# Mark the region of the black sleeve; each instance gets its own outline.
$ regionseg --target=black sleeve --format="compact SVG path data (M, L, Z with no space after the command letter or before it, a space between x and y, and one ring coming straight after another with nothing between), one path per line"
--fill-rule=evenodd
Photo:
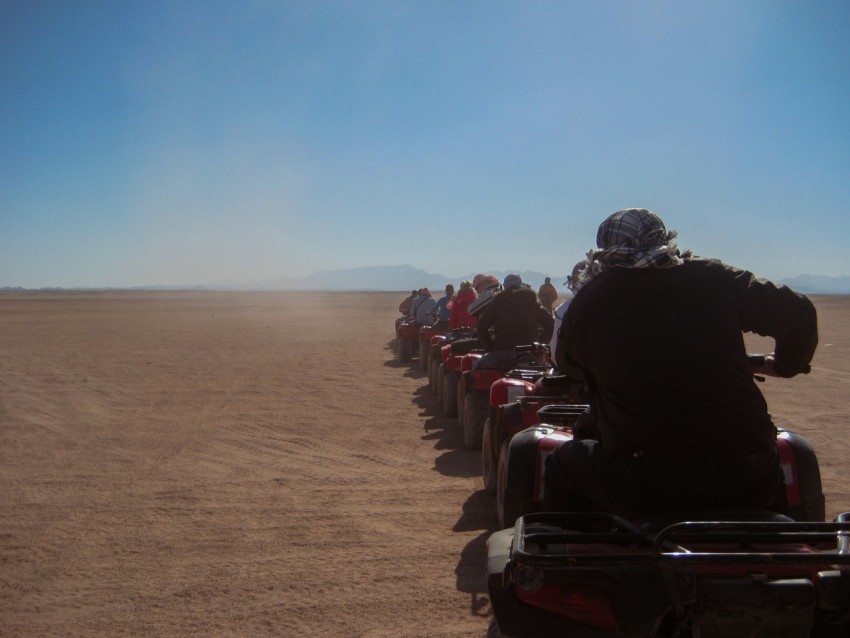
M479 341L484 349L488 351L492 349L492 339L489 331L494 321L494 304L490 303L488 307L484 309L481 315L478 319L477 328L477 334Z
M775 370L780 376L791 377L800 373L807 373L818 342L817 312L807 297L792 290L786 286L778 286L769 281L756 278L752 273L745 271L734 271L738 293L742 330L775 339Z
M543 328L543 329L540 339L542 343L550 343L554 329L554 319L551 314L542 306L538 304L537 308L538 322Z
M568 308L562 320L557 336L555 364L560 373L568 376L578 381L583 382L587 380L584 368L576 362L570 354L571 350L576 347L575 340L570 338L571 332L576 332L574 301Z

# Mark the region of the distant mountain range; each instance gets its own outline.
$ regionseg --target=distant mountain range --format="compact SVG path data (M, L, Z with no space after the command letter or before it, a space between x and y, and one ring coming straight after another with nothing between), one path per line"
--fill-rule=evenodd
M254 281L247 283L225 283L211 284L202 287L222 289L278 290L313 291L406 291L426 287L435 292L441 292L449 282L457 288L462 280L472 280L477 273L472 273L451 277L436 273L430 273L408 264L406 265L362 267L349 269L322 271L303 277L285 277L269 280ZM555 276L533 271L486 271L501 280L512 272L520 275L524 282L531 284L535 289L543 283L546 276L551 276L552 282L557 287L561 286L566 279L565 275Z
M461 280L472 280L477 273L469 273L461 276L449 277L442 274L427 272L408 264L393 266L377 266L338 270L321 271L305 277L286 277L271 280L201 286L203 288L224 289L322 291L404 291L426 287L434 291L442 291L447 283L452 283L457 288ZM850 276L829 276L804 274L777 281L788 286L799 292L817 294L850 294ZM522 271L514 274L519 274L524 282L531 284L535 289L543 283L546 276L550 276L553 284L565 293L569 290L563 285L566 280L566 275L547 274L535 271ZM511 271L486 271L502 280Z
M841 295L850 294L850 276L830 276L803 274L790 278L784 279L779 282L786 285L799 292L817 294L837 294Z
M392 266L376 266L347 269L320 271L304 277L284 277L273 279L244 282L217 282L175 286L157 285L132 287L138 290L224 290L257 291L405 291L427 287L436 293L442 292L447 283L453 283L456 288L463 279L473 280L475 273L451 277L436 273L430 273L407 264ZM829 276L804 274L778 281L800 292L814 294L850 294L850 276ZM542 284L546 276L550 276L553 284L566 294L568 290L563 284L566 280L566 275L546 274L534 271L518 272L524 281L536 289ZM502 280L509 272L487 271ZM12 291L23 289L6 287L0 291ZM44 290L62 290L59 288L45 288Z

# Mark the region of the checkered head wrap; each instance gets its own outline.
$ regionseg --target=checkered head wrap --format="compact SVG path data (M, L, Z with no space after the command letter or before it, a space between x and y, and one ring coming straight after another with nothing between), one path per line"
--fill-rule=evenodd
M668 231L660 217L650 210L637 208L620 210L609 216L599 227L597 235L597 248L589 251L587 255L590 266L582 275L587 279L611 267L642 268L668 268L681 265L684 261L678 250L674 239L678 234L674 231Z

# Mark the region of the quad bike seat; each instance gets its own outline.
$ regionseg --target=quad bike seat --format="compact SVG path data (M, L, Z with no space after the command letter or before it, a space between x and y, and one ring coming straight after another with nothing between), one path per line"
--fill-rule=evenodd
M545 376L540 379L540 385L544 387L553 389L562 388L566 391L578 382L568 376L564 375L552 375L548 376Z
M481 347L477 338L467 338L455 340L450 343L452 355L462 355L467 354L479 347Z

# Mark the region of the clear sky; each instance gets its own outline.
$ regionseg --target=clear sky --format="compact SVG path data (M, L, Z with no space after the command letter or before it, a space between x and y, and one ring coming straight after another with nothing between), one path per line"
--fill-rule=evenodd
M598 223L616 209L635 206L653 209L680 235L679 245L777 280L802 273L850 276L850 3L845 0L651 1L343 0L1 0L0 5L0 286L130 286L260 280L362 266L407 264L451 277L482 270L534 270L561 277L593 244Z

